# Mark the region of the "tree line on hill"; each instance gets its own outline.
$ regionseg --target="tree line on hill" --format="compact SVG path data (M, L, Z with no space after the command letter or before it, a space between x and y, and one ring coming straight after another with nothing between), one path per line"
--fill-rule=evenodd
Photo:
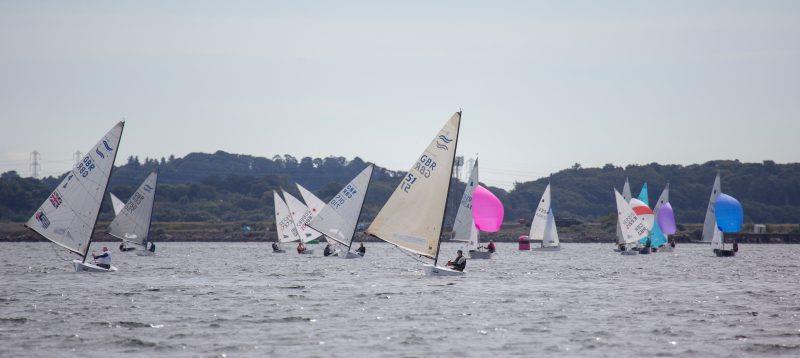
M771 161L760 163L744 163L737 161L712 161L688 166L651 164L620 167L608 164L600 168L583 168L579 164L538 180L518 183L509 191L493 187L488 187L505 205L506 221L529 220L546 185L551 183L554 212L558 220L603 221L615 215L613 188L620 190L627 177L636 197L644 181L648 183L651 203L655 201L666 183L670 183L670 201L675 209L677 221L684 223L703 222L711 187L717 172L722 176L722 191L739 199L745 207L746 222L769 223L800 223L800 164L777 164ZM109 190L123 200L127 199L150 172L158 167L159 179L154 215L156 221L226 221L273 222L273 190L284 189L296 197L300 197L294 183L299 183L326 201L332 198L343 186L369 164L358 157L348 161L345 157L309 158L298 159L289 155L267 158L218 152L212 153L192 153L182 158L140 159L131 156L125 164L114 168ZM64 176L39 179L20 177L15 171L0 174L0 221L26 221ZM376 166L366 199L363 220L368 221L374 217L391 194L404 174ZM453 178L448 203L446 226L451 224L465 184ZM113 217L110 202L105 199L100 220L109 220Z

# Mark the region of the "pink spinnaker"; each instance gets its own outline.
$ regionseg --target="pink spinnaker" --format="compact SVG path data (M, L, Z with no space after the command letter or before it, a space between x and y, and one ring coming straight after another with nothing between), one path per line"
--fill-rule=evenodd
M675 234L676 230L676 224L673 209L670 203L668 202L660 206L657 217L657 221L661 230L665 234L670 235Z
M472 201L472 214L475 225L480 231L489 232L496 232L500 230L504 215L504 209L502 204L498 198L487 189L480 185L474 189Z

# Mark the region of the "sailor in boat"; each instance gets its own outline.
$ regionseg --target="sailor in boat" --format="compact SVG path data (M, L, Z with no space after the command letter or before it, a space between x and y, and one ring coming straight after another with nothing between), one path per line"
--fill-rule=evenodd
M107 269L111 269L111 259L112 261L111 253L107 247L102 247L102 254L96 255L94 251L92 253L96 266Z
M128 247L126 246L124 241L120 243L119 250L122 252L131 251L136 249L133 247Z
M281 250L277 243L278 242L273 242L271 246L272 246L273 253L274 252L280 252Z
M626 251L626 245L624 244L619 244L618 247L620 251Z
M494 253L496 250L496 249L495 245L493 241L489 241L489 242L486 248L490 253Z
M151 253L155 253L156 247L156 246L152 240L149 244L148 252L149 250Z
M305 252L306 250L306 248L302 242L302 241L298 243L297 250L298 254L301 254Z
M466 263L466 259L463 255L463 251L458 249L457 253L457 257L453 260L448 262L446 266L451 266L454 270L461 271L465 270Z
M331 255L335 252L334 251L331 246L329 242L324 249L323 253L326 257Z
M363 243L364 242L361 242L359 248L357 250L357 254L361 256L364 256L366 251L365 247Z

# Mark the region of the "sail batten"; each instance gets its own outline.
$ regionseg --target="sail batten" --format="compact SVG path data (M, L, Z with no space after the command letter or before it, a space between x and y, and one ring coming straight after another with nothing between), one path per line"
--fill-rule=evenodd
M91 243L91 238L99 213L100 207L106 191L124 126L124 122L119 122L105 134L95 146L90 149L80 162L73 167L45 201L35 212L33 216L24 225L48 240L75 253L85 257Z
M456 112L441 129L404 177L367 230L368 234L406 250L436 260L438 256L442 227L457 145L461 116L461 112Z

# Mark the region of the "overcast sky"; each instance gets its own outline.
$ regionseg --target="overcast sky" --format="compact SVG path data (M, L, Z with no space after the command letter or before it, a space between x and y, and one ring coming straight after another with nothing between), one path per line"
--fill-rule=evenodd
M585 166L658 162L688 164L717 159L794 162L800 158L800 1L456 1L450 2L314 1L208 1L174 2L152 1L0 1L0 171L15 170L29 176L28 154L35 149L42 153L44 174L58 174L69 169L73 151L86 151L107 130L123 117L127 119L118 165L130 154L154 157L221 150L269 157L286 153L298 156L354 155L392 169L407 170L441 126L459 107L464 110L459 151L467 157L480 152L482 182L503 187L549 174L577 162Z

